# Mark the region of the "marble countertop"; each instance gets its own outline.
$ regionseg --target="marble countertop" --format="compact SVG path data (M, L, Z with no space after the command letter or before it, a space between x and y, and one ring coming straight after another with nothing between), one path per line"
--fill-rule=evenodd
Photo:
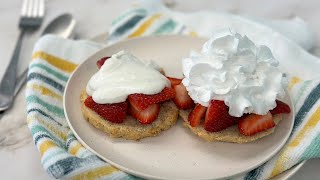
M168 2L174 2L174 9L187 12L203 9L209 10L224 11L235 13L243 15L258 16L268 18L289 18L293 16L298 16L307 21L316 33L316 46L311 52L320 57L320 32L315 31L320 27L320 22L318 18L320 14L319 8L320 2L316 0L309 0L305 1L299 0L282 0L284 1L272 0L267 1L241 0L228 1L222 0L200 0L196 1L186 0L165 0ZM9 134L0 129L0 134L7 134L5 136L0 137L0 157L1 179L27 179L40 180L51 179L41 167L39 154L33 143L25 122L26 115L21 115L22 119L13 119L12 122L6 123L0 121L0 126L7 125L16 129ZM73 14L77 20L76 34L78 38L89 38L107 31L111 20L117 16L131 5L133 1L127 0L102 0L80 1L73 0L63 1L46 1L46 15L44 23L45 24L56 16L65 12L69 12ZM0 77L2 77L12 53L18 34L18 29L17 27L22 0L4 0L0 2L0 21L1 25L0 34L0 53L2 56L2 64L0 67ZM317 167L320 167L320 159L309 160L291 179L293 180L308 179L319 179L320 173ZM41 29L26 38L22 50L18 72L22 72L27 66L30 59L33 46L44 26ZM18 96L22 100L14 106L24 107L24 97L23 92ZM15 139L15 141L6 141L11 138Z

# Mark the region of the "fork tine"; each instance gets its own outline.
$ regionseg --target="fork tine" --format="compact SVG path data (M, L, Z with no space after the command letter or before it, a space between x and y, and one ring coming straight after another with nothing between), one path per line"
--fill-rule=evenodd
M44 16L45 8L45 1L43 0L39 0L39 9L38 13L39 17L43 17Z
M33 0L28 0L28 3L27 8L28 8L26 16L29 17L33 16L32 15L33 7Z
M34 0L33 2L33 6L32 17L37 17L39 9L39 0Z
M19 21L19 26L21 29L32 28L37 28L41 25L44 15L45 8L44 5L44 0L24 0L22 10L22 14Z
M28 8L28 0L24 0L23 3L21 11L21 16L26 16Z

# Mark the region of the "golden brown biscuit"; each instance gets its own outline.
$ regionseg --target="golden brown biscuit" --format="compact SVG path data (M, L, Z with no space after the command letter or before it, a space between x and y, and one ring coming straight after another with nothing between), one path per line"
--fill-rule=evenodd
M163 131L168 129L174 125L175 125L178 118L179 111L175 104L172 101L164 102L161 106L159 114L156 120L151 124L147 125L143 125L136 120L136 119L131 116L127 115L127 116L124 122L120 124L110 122L104 119L96 113L84 105L84 102L88 96L87 97L86 91L82 91L81 96L80 94L81 109L84 116L88 121L90 123L97 128L107 133L112 137L117 138L123 138L133 140L139 140L143 138L156 136Z
M184 126L188 127L195 134L204 139L208 141L219 141L237 143L245 143L253 141L273 133L275 128L275 127L271 129L258 133L252 136L245 136L241 134L240 133L238 129L237 125L232 126L224 130L217 132L209 132L204 129L203 126L194 127L190 126L189 122L188 121L188 116L191 111L192 110L180 110L179 114L182 118L184 121ZM274 116L274 120L276 124L283 118L281 114Z

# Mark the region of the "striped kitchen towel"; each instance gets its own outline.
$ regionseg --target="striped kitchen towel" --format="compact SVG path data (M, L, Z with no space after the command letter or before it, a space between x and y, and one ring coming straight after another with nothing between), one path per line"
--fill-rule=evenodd
M29 66L28 78L26 94L27 108L27 118L28 126L32 134L34 142L40 152L41 162L45 170L52 176L56 178L71 179L97 179L101 178L110 179L136 179L120 171L102 160L81 145L67 125L62 104L62 99L65 86L69 77L76 66L75 62L80 62L104 46L86 41L80 41L78 42L59 38L59 37L48 35L43 37L36 43L31 62Z
M97 157L81 145L67 125L63 110L62 97L67 80L77 64L98 50L102 48L101 45L86 41L74 41L62 39L50 35L41 38L35 46L29 69L26 96L28 117L27 115L28 127L30 128L35 144L40 152L41 162L46 171L52 176L56 178L71 179L140 179L119 170ZM246 174L234 178L236 179L267 179L277 175L304 160L315 158L320 156L320 122L320 84L320 80L303 80L297 77L291 76L289 86L289 91L294 100L296 116L294 128L289 140L283 149L273 158L258 168ZM147 8L142 8L136 7L126 12L114 21L109 32L109 43L113 43L126 38L156 34L181 34L196 35L200 33L178 21L165 11L152 11Z

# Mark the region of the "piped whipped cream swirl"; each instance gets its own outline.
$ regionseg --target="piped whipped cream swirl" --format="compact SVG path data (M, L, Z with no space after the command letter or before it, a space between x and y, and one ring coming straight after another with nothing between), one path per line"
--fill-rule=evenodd
M277 69L278 62L273 56L271 51L268 47L263 45L259 46L255 45L247 36L242 36L230 29L217 32L204 44L200 53L192 51L189 57L182 60L183 70L185 77L182 82L186 87L191 98L196 102L206 107L211 100L223 100L229 108L229 114L236 117L240 117L245 113L253 113L263 115L276 106L275 100L284 96L287 84L287 80L284 75Z
M98 72L93 75L87 84L86 90L87 94L91 96L95 102L100 104L124 102L130 94L138 93L149 94L156 94L162 91L166 87L170 87L170 81L164 76L159 72L159 66L152 61L144 61L125 51L120 51L107 60L105 62Z

